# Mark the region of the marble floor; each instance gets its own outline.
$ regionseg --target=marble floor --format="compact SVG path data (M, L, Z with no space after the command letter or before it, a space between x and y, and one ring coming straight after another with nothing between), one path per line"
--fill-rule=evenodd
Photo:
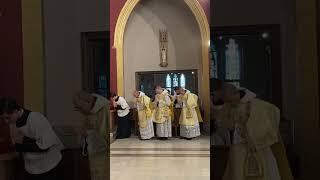
M173 138L166 141L163 141L155 139L146 141L142 141L135 137L115 141L111 146L110 165L111 180L155 180L210 180L210 138L204 136L190 141L176 138Z

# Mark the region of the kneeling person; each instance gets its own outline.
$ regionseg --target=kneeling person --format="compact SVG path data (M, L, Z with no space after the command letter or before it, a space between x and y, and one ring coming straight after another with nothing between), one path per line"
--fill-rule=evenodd
M58 180L63 179L61 164L62 156L61 152L64 147L62 143L55 133L50 124L45 116L38 112L32 112L19 106L14 99L8 98L0 98L0 119L3 120L10 125L12 139L17 151L23 154L25 169L27 173L26 178L28 180L35 180L39 179L52 180Z
M117 113L118 119L117 117L118 122L117 133L117 139L122 139L129 138L131 135L130 115L130 108L127 102L124 98L113 93L109 95L113 105L113 107L117 109Z
M143 140L152 139L150 138L154 137L154 130L152 118L152 113L150 107L150 98L140 91L135 91L134 90L133 95L136 99L136 106L138 111L138 115L140 135L141 139Z

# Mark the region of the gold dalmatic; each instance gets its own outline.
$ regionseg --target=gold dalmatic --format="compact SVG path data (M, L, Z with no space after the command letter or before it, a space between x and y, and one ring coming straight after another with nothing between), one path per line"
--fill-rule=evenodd
M140 98L139 96L137 103L139 107L138 114L139 122L139 126L140 128L144 128L147 127L148 121L151 117L152 116L152 112L150 106L150 98L146 96L141 96Z
M155 117L154 121L157 123L163 123L167 120L171 120L171 113L170 108L167 104L166 106L166 102L165 98L167 95L166 93L162 93L164 94L156 95L156 97L158 100L158 106L155 110Z
M190 93L187 93L182 96L182 100L185 106L182 109L179 123L182 125L189 125L187 126L194 125L195 123L195 119L198 118L193 116L197 115L196 111L197 103L194 95Z
M170 103L170 108L171 120L174 120L174 100L172 96L170 96L171 104Z

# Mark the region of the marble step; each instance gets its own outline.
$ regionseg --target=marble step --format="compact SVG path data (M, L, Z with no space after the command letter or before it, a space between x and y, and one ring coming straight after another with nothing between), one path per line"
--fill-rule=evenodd
M110 154L111 159L113 157L136 157L134 158L141 157L202 157L209 158L210 156L210 154L162 154L164 153L158 154L153 153L147 154L148 153L138 154L129 154L125 153L127 154Z
M110 156L113 157L209 157L210 155L210 151L208 150L199 150L191 149L190 151L187 149L182 150L162 149L163 150L148 149L144 148L143 150L139 149L132 150L128 149L124 150L116 149L118 150L111 150L110 152Z
M210 154L210 151L186 151L188 150L184 151L155 151L152 150L148 151L112 151L109 153L114 154Z
M124 147L114 148L113 147L109 150L112 151L203 151L208 152L211 150L208 148L179 148L171 147L173 148L167 147L169 148L157 147L147 147L137 148L133 147L123 148Z

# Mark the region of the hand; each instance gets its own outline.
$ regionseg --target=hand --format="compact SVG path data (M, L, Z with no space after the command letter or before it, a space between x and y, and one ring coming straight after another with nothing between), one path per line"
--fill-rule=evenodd
M82 138L88 137L87 136L87 129L84 127L80 129L80 134Z
M23 142L23 138L24 136L21 131L20 131L14 126L10 126L10 134L12 141L13 144L20 143L18 144L22 144Z
M16 135L15 143L20 144L24 143L23 142L24 135L22 133L18 133L17 137Z
M113 103L113 107L117 107L117 103L115 101L111 102Z

